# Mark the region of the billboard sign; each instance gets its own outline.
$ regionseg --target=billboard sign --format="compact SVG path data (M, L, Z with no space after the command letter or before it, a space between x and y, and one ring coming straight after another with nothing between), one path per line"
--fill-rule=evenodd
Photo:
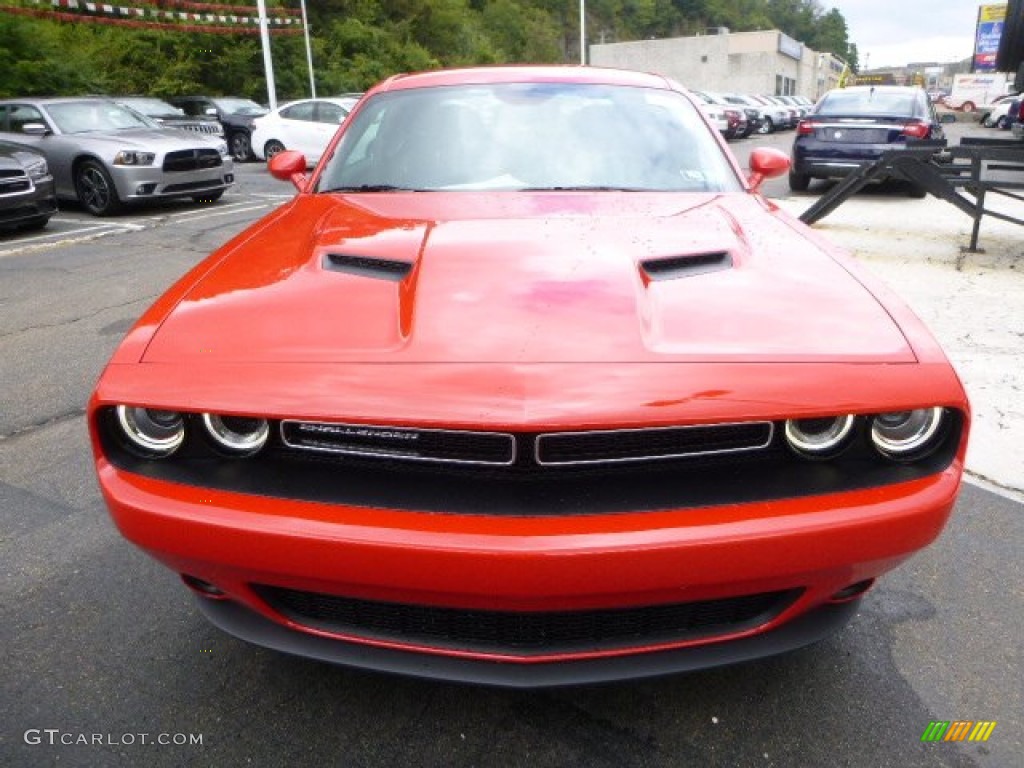
M1007 5L1005 4L979 6L973 67L974 72L990 72L996 70L996 55L998 51L1005 21Z

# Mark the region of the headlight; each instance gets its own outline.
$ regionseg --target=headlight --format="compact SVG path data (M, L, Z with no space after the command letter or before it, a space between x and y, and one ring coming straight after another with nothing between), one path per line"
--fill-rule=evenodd
M34 180L40 179L48 175L48 166L45 159L40 159L27 166L26 169L27 175Z
M130 448L144 456L154 458L169 456L181 446L185 436L185 422L182 414L174 411L119 405L116 409L117 420Z
M131 166L147 166L153 164L155 157L155 153L127 150L123 150L118 152L114 159L114 165Z
M226 141L222 141L217 143L217 149L219 153L222 157L227 156L228 152L228 147Z
M850 414L838 416L806 419L788 419L785 426L785 436L788 443L793 450L802 455L815 458L824 458L834 456L846 446L855 424L855 417Z
M203 424L216 447L227 453L237 456L247 456L256 453L266 444L269 434L269 425L266 419L245 417L223 416L205 413L202 417Z
M940 407L927 408L879 414L872 419L871 440L878 451L889 458L909 460L919 458L928 453L938 442L938 437L946 412Z

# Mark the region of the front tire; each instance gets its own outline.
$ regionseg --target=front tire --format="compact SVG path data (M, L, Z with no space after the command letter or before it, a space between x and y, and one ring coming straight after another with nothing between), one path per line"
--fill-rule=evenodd
M122 205L111 177L102 164L92 159L86 159L80 163L75 173L75 189L78 200L88 212L95 216L107 216L116 213Z
M1001 130L1005 130L1009 129L1010 125L1008 116L1000 116L996 121L994 125L995 128Z
M774 130L774 126L771 118L766 116L762 124L758 130L758 133L764 135L772 133Z
M790 190L796 192L804 192L808 190L811 179L810 175L790 171L788 181Z
M280 141L274 140L270 140L265 144L264 151L265 159L268 161L281 152L285 151L285 146Z
M247 133L239 131L232 134L229 139L229 147L231 154L236 161L243 162L249 159L252 155L251 151L250 138Z

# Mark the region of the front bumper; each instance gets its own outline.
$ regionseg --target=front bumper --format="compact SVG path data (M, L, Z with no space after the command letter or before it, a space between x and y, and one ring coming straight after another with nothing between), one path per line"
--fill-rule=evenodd
M44 217L48 218L57 212L57 207L53 176L46 176L41 179L28 181L29 190L6 194L0 193L0 226L16 226L23 223L35 221Z
M124 472L100 458L97 465L101 487L116 523L126 537L181 574L208 583L219 591L203 611L228 631L259 644L320 659L436 677L507 684L548 685L659 674L753 658L810 643L843 624L849 613L833 608L836 595L851 585L874 580L937 537L953 507L962 467L958 461L937 475L892 486L781 501L636 513L542 517L422 513L278 499L190 487ZM570 612L719 600L776 590L800 590L799 597L760 624L739 626L696 637L636 641L611 647L581 647L538 652L430 643L419 637L337 630L283 615L261 596L261 585L374 601L504 613Z
M167 172L156 166L118 166L111 169L111 174L120 200L124 202L198 195L225 190L234 184L233 162L229 156L222 160L222 165L209 169L175 172Z

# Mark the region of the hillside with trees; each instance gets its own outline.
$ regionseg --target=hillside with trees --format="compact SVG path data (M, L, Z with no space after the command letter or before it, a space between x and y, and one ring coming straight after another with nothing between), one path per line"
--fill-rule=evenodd
M579 61L579 5L571 0L306 0L318 94L358 91L393 73L452 66L509 63L575 63ZM26 0L0 0L0 96L105 93L169 96L193 92L245 95L265 102L266 94L259 37L252 34L233 34L166 28L135 28L99 22L80 14L72 20L53 20ZM588 43L693 35L723 25L734 32L776 28L818 50L832 52L856 66L857 50L848 38L846 22L839 10L826 10L819 0L586 0ZM302 34L275 34L270 41L279 100L308 95L308 75ZM124 0L131 6L201 6L179 0ZM219 0L217 7L237 6L240 13L255 0ZM268 8L298 8L297 0L267 2Z

